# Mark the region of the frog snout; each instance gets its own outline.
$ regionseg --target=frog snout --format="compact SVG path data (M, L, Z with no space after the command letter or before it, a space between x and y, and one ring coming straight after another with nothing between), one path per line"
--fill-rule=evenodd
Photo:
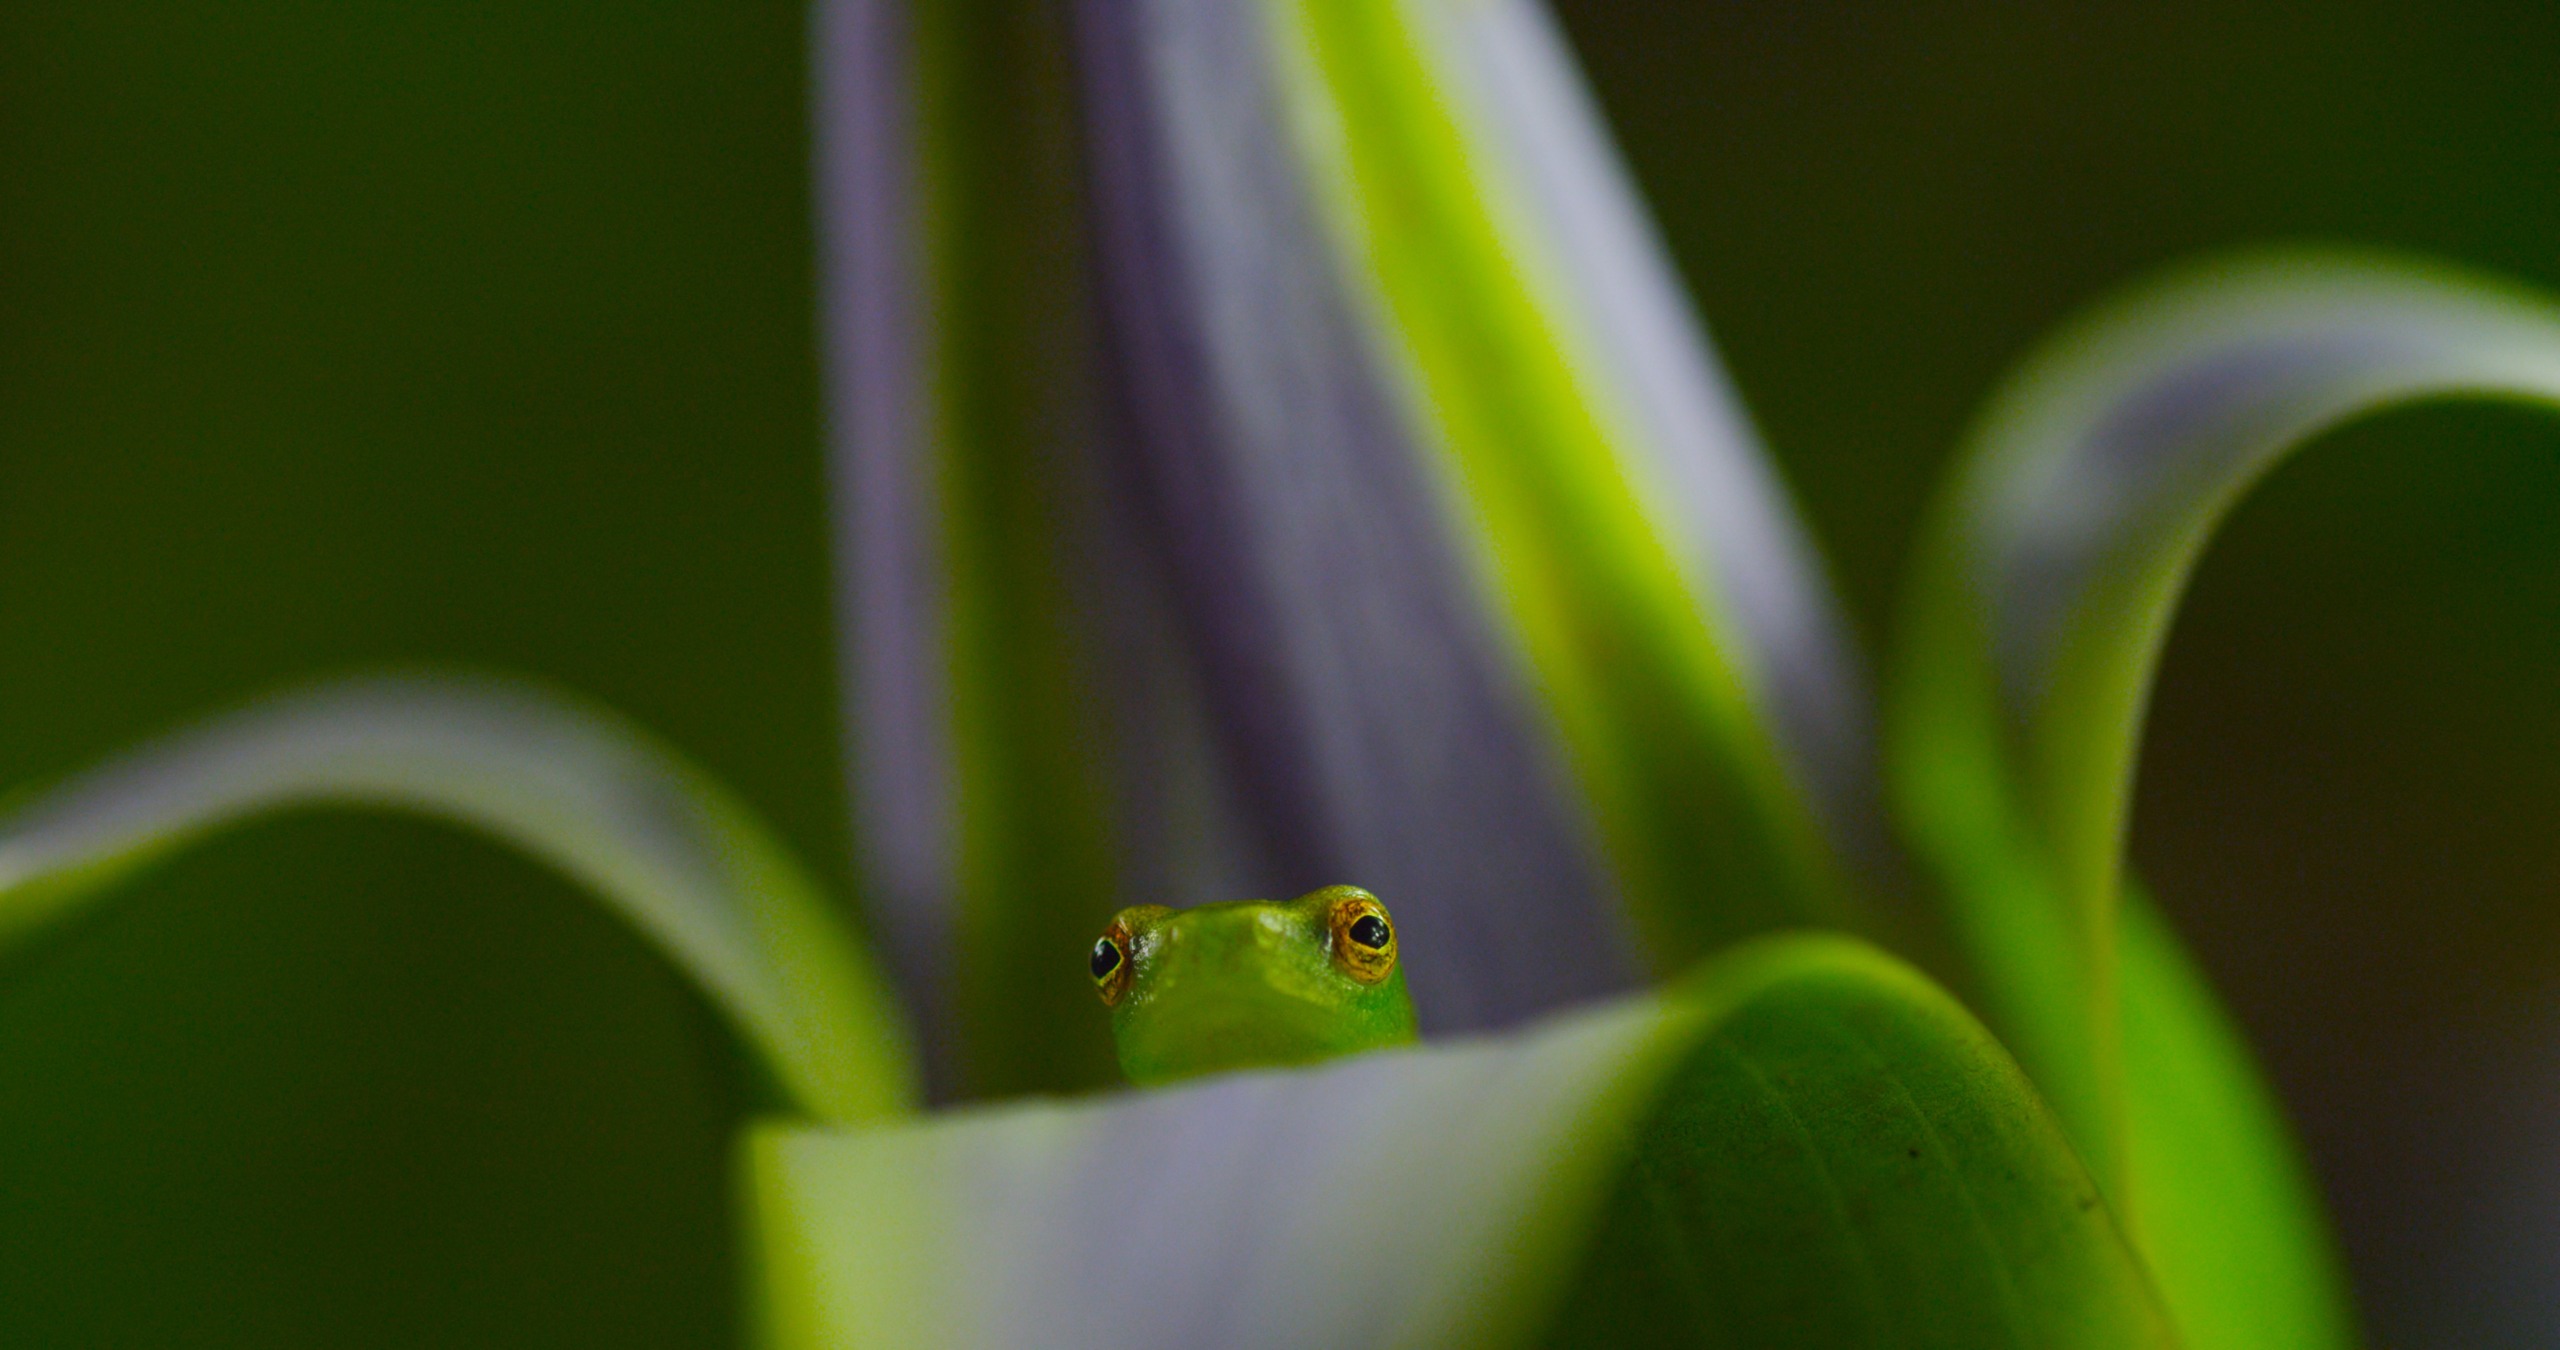
M1159 969L1166 983L1201 989L1222 989L1238 996L1254 992L1279 995L1294 1001L1310 998L1307 979L1311 953L1318 962L1322 956L1311 948L1308 935L1274 915L1238 915L1230 922L1197 927L1180 935L1159 952Z

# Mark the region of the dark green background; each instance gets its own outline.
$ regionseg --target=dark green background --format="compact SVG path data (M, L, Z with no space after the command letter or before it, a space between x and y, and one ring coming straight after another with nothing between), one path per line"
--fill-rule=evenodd
M116 744L279 681L382 661L464 662L543 675L614 704L703 760L759 806L830 879L845 870L819 463L800 13L692 0L657 6L49 3L0 7L0 784L53 776ZM715 1029L672 974L560 884L493 850L423 826L311 816L260 828L166 868L125 905L0 965L0 1321L16 1344L708 1344L734 1325L724 1148L741 1095ZM1967 416L2036 334L2115 283L2202 248L2300 237L2410 246L2560 288L2560 15L2543 7L2163 6L1631 5L1575 0L1561 8L1705 309L1872 638L1881 631L1916 511ZM2560 941L2560 426L2516 413L2456 409L2399 415L2347 433L2269 484L2215 551L2173 642L2138 805L2136 852L2263 1044L2334 1198L2378 1338L2396 1345L2544 1344L2560 1323Z
M688 750L753 801L832 879L845 871L816 402L800 13L776 4L81 4L0 6L0 783L56 774L140 734L282 681L374 662L460 662L539 674L609 702ZM260 829L168 867L123 906L0 969L0 1339L11 1345L707 1345L735 1336L727 1135L741 1095L719 1034L685 986L618 924L527 863L427 826L314 816Z

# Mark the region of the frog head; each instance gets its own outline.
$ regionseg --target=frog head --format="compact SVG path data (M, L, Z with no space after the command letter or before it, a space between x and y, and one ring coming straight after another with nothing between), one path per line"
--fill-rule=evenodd
M1417 1025L1400 968L1395 923L1377 897L1355 886L1332 886L1289 901L1237 901L1181 909L1144 905L1119 911L1092 947L1088 967L1111 1018L1120 1061L1131 1082L1146 1084L1235 1069L1304 1063L1415 1040Z

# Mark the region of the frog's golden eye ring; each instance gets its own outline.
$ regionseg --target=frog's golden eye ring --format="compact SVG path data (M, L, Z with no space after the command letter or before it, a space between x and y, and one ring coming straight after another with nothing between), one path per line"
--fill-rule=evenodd
M1131 980L1129 955L1130 937L1125 926L1115 921L1095 942L1090 953L1089 968L1102 1001L1108 1007L1115 1007L1126 994Z
M1367 894L1352 894L1337 900L1329 916L1330 947L1335 963L1352 978L1368 985L1383 982L1394 970L1397 954L1397 942L1394 927L1383 905Z

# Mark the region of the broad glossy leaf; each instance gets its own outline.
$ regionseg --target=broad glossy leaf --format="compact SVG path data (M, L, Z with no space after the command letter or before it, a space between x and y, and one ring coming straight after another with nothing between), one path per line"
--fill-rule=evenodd
M723 789L633 728L598 712L517 686L453 680L387 679L324 686L250 707L124 754L16 805L0 822L0 938L10 938L109 895L118 879L174 850L257 815L298 807L389 809L431 816L491 835L555 867L629 922L701 989L790 1106L823 1120L872 1121L907 1111L917 1097L903 1019L858 942L785 849Z
M1970 951L1994 1023L2031 1069L2143 1231L2157 1195L2163 1223L2190 1221L2215 1169L2248 1170L2287 1152L2268 1111L2231 1099L2212 1107L2216 1128L2174 1130L2157 1117L2138 1169L2128 1172L2127 1102L2219 1079L2230 1093L2253 1093L2233 1039L2164 934L2126 944L2116 931L2125 813L2144 705L2174 605L2215 524L2273 462L2343 420L2403 401L2452 395L2560 400L2560 314L2541 302L2448 273L2372 258L2292 255L2229 263L2142 292L2055 339L2009 386L1968 448L1924 542L1907 613L1888 744L1893 793L1920 850L1946 883L1958 936ZM2164 1259L2167 1297L2199 1326L2246 1326L2240 1285L2307 1289L2306 1310L2337 1285L2304 1195L2286 1201L2283 1185L2215 1216L2231 1261ZM2345 1319L2306 1311L2298 1343L2336 1343ZM2145 1040L2138 1076L2128 1077L2125 1044ZM2199 1235L2161 1233L2163 1255Z
M1521 645L1594 806L1650 957L1667 969L1738 935L1776 925L1851 921L1835 862L1860 808L1856 704L1826 603L1779 496L1676 298L1678 290L1611 159L1554 33L1532 8L1514 4L1268 0L1291 117L1357 296L1470 540L1486 588Z
M1514 1035L1363 1056L1306 1071L1239 1074L1180 1089L961 1112L913 1125L857 1132L775 1125L756 1134L747 1155L768 1338L777 1346L1469 1346L1679 1343L1758 1346L2167 1346L2174 1338L2087 1175L2013 1063L1955 1003L1901 964L1846 939L1795 937L1746 944L1664 992L1553 1020Z

